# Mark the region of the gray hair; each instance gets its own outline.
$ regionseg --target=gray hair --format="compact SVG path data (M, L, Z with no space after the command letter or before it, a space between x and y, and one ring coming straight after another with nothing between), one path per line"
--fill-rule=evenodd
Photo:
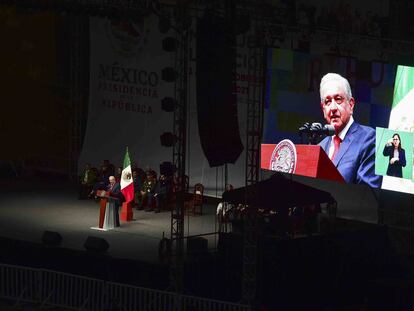
M352 97L352 93L350 85L347 79L336 73L326 73L322 78L320 84L320 93L321 101L323 101L323 99L322 92L326 83L334 81L341 85L346 95L348 100Z

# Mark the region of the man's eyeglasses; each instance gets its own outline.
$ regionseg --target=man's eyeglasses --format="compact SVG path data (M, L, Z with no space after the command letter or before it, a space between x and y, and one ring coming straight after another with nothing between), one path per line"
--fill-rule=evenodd
M338 105L342 104L345 100L345 97L341 96L342 95L336 95L332 97L328 97L324 98L322 102L324 106L329 106L333 99Z

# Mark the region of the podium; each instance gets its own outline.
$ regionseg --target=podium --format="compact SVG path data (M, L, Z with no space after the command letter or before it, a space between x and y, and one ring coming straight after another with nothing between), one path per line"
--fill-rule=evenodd
M296 164L296 168L293 174L316 178L336 181L344 183L345 181L342 176L323 149L318 145L306 145L298 144L295 145L297 154ZM271 170L270 167L272 155L277 144L261 144L261 168L264 169Z
M115 200L119 200L117 198L111 197L111 193L108 191L102 190L98 190L96 194L100 199L100 205L99 222L98 226L100 229L107 230L113 229L115 226L116 220L114 219L118 216L116 216L115 205Z

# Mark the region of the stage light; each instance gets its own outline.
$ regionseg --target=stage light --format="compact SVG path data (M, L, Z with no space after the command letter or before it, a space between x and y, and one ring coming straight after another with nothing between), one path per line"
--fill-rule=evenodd
M174 68L170 67L165 67L167 68L162 69L161 75L163 80L167 82L174 82L176 80L177 76L176 72L175 72Z
M167 147L171 147L175 144L176 140L176 136L173 133L169 132L164 132L160 137L161 145Z
M45 231L43 234L41 239L44 244L50 246L56 246L60 245L62 240L62 236L57 232L49 231Z
M162 99L161 103L161 107L163 111L169 112L173 112L175 110L176 104L176 100L174 98L170 97L166 97Z
M163 50L164 50L168 52L172 52L176 51L178 44L177 40L175 38L171 37L165 37L162 42L162 46Z

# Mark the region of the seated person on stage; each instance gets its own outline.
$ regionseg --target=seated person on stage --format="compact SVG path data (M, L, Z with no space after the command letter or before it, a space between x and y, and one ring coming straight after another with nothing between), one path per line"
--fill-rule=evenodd
M223 201L218 204L216 212L217 218L218 216L219 231L222 231L223 227L224 224L228 222L228 212L234 207L232 204ZM225 191L229 191L233 190L233 186L231 184L227 184L226 187Z
M146 178L142 186L139 194L137 198L137 205L138 205L137 209L143 209L144 203L146 203L147 209L146 207L146 211L151 211L155 210L152 207L152 206L156 183L156 180L154 176L151 172L152 171L147 171L146 176Z
M96 171L96 169L91 167L90 163L85 164L85 169L80 177L79 192L79 199L83 199L87 198L87 197L92 190L97 178Z
M169 192L169 185L168 180L165 175L161 174L156 184L154 198L155 196L156 202L156 208L155 212L160 212L161 208L162 208L166 205L167 197L167 196Z
M119 215L119 208L124 200L123 197L120 186L120 184L116 182L116 180L114 176L110 176L109 179L109 183L106 189L106 190L110 192L110 196L116 199L114 200L115 210L115 227L119 227L120 226Z
M140 193L143 183L143 179L140 175L137 169L133 169L132 172L133 181L134 189L134 205L137 205L139 199Z

